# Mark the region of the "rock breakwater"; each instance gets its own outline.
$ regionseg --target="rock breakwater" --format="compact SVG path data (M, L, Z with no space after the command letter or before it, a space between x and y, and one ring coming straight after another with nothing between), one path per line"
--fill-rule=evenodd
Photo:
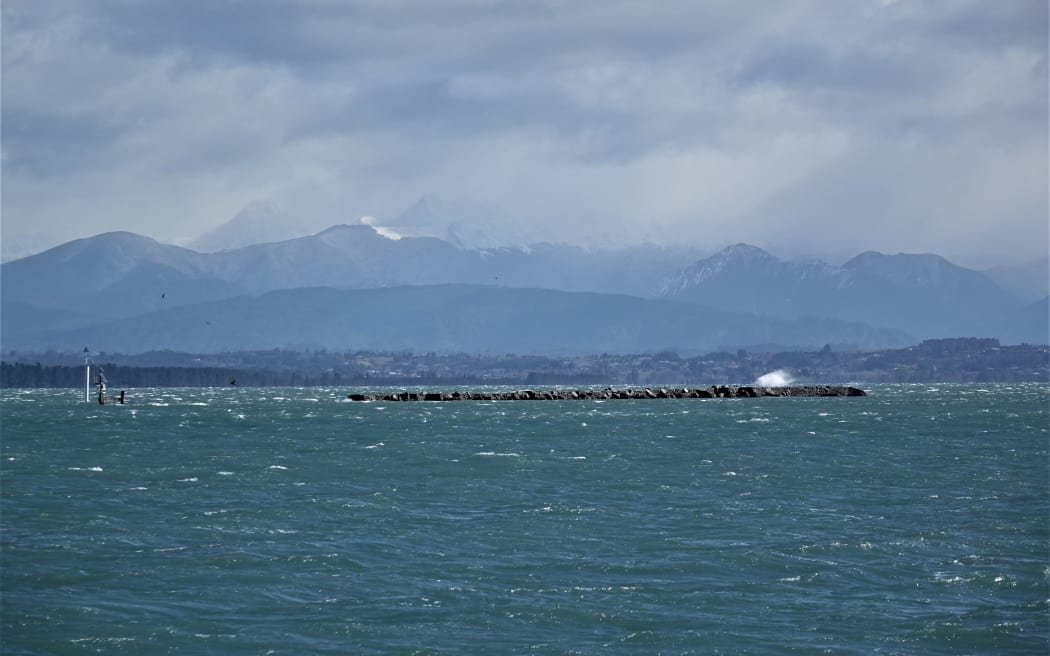
M350 401L381 401L396 402L419 401L457 401L468 400L491 401L546 400L581 400L722 398L865 396L865 392L859 388L848 386L816 385L776 387L717 385L708 387L597 389L581 389L573 390L559 389L538 391L529 389L504 392L436 391L420 391L379 394L351 393L346 396Z

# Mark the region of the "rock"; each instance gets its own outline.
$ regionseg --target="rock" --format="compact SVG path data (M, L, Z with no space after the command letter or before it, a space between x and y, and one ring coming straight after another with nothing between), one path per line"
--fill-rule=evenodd
M630 389L616 390L612 388L579 390L559 390L537 391L528 389L502 393L470 392L405 392L382 394L349 393L346 397L351 401L387 401L391 402L479 400L486 401L517 400L592 400L625 399L648 400L656 399L792 397L814 397L867 396L864 390L850 386L819 385L772 387L713 385L707 388L688 388Z

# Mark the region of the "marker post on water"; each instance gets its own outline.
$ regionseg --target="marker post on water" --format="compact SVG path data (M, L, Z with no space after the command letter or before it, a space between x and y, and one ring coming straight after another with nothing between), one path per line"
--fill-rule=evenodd
M85 402L90 402L91 371L91 359L89 355L85 355L86 378L85 381ZM87 349L85 347L85 353L87 353Z

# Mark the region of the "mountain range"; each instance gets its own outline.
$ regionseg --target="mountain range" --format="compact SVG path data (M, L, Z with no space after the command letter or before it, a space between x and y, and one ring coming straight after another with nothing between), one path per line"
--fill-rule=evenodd
M369 225L339 225L309 236L212 252L186 249L122 231L72 241L35 255L4 263L0 269L0 340L4 349L78 351L89 343L94 349L130 353L161 349L207 352L253 348L320 348L553 354L558 353L645 352L668 348L690 353L763 344L789 348L841 344L864 348L900 347L933 337L994 336L1007 343L1048 342L1047 298L1027 304L984 273L959 267L938 256L864 253L837 267L820 261L787 261L742 243L705 257L693 248L648 245L610 251L544 243L526 247L469 248L432 236L386 236Z
M967 336L1005 336L1011 328L1019 328L1015 315L1021 304L983 273L959 267L936 255L888 255L867 251L836 267L820 261L783 261L756 247L738 243L665 279L659 296L734 311L767 314L783 317L825 316L901 329L923 338L947 336L952 331L964 331ZM1036 339L1040 333L1033 332L1030 336Z

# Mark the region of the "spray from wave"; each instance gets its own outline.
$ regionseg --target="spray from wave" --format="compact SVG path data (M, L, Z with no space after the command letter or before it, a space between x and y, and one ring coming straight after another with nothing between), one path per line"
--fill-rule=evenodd
M755 384L761 387L782 387L790 385L795 381L794 377L787 371L783 369L779 369L772 372L767 373L757 378Z

